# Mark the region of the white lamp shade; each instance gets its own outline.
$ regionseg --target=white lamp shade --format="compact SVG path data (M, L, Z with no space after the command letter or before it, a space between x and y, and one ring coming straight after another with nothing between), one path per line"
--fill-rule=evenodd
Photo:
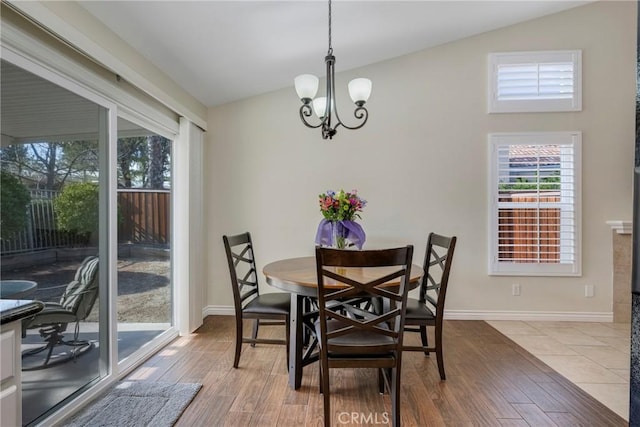
M326 106L326 97L319 97L313 100L313 108L315 113L319 118L323 118L325 114Z
M319 79L315 75L307 74L303 74L298 76L294 79L295 88L298 95L300 99L306 99L304 98L313 99L317 92L319 83Z
M354 103L356 103L359 101L366 102L369 98L371 93L372 87L372 83L370 79L364 78L357 78L350 81L348 85L348 89L350 96Z

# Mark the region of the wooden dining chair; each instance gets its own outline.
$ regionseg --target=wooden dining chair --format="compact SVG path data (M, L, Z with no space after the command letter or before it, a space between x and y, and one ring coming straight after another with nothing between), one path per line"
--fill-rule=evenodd
M400 426L400 387L403 331L413 247L409 246L393 249L356 251L317 247L316 254L319 317L316 323L316 333L319 338L320 354L320 387L323 394L325 427L331 425L329 368L377 368L379 373L379 390L384 393L385 386L390 391L392 404L392 426ZM384 301L380 311L374 312L361 308L362 297L380 298ZM361 282L347 276L349 268L388 267L383 269L372 269L367 271L367 280ZM394 280L400 284L392 287L384 284Z
M289 354L289 324L291 297L289 293L276 293L260 294L253 246L250 233L246 232L238 235L230 236L223 236L224 244L229 268L234 299L236 326L236 339L234 363L234 368L238 367L243 343L250 343L253 348L256 343L271 344L282 344L286 345L287 358L286 362L288 368ZM271 321L263 324L285 324L285 340L258 338L259 326L263 320ZM253 330L251 338L243 337L243 319L254 319Z
M448 281L457 239L456 236L447 237L431 232L428 237L423 268L425 273L421 281L419 299L408 298L405 325L405 331L412 332L420 332L422 346L403 346L403 351L422 351L428 356L430 352L435 351L441 380L446 380L444 365L442 340L443 330L443 318ZM427 327L434 327L435 337L435 345L430 347L428 343Z

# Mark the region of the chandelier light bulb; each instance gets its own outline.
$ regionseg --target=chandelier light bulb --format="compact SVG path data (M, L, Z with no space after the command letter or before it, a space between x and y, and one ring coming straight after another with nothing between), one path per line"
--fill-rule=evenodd
M367 102L370 96L372 87L372 83L370 79L362 78L357 78L350 81L348 85L349 94L354 103L360 106Z
M303 101L307 100L307 103L311 101L315 96L318 90L319 80L315 75L307 74L303 74L298 76L294 80L295 88L299 98Z
M326 107L326 97L319 97L314 99L313 100L313 108L315 113L317 117L321 119L325 117Z

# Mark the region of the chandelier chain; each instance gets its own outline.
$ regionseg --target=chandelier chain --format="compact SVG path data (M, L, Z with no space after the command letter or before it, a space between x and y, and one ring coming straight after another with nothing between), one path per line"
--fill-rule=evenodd
M329 8L328 11L328 53L331 55L333 53L332 44L332 28L331 21L332 17L331 10L331 0L329 0L328 3Z

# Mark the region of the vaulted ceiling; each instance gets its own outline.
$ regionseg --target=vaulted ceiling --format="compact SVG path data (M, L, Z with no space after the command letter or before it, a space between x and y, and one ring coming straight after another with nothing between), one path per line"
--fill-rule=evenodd
M324 58L328 45L328 2L314 0L268 1L79 1L84 8L166 73L183 88L207 106L214 106L286 87L292 87L293 77L303 73L324 74ZM571 8L585 4L590 1L508 1L351 1L335 0L333 4L332 35L337 71L348 70Z

